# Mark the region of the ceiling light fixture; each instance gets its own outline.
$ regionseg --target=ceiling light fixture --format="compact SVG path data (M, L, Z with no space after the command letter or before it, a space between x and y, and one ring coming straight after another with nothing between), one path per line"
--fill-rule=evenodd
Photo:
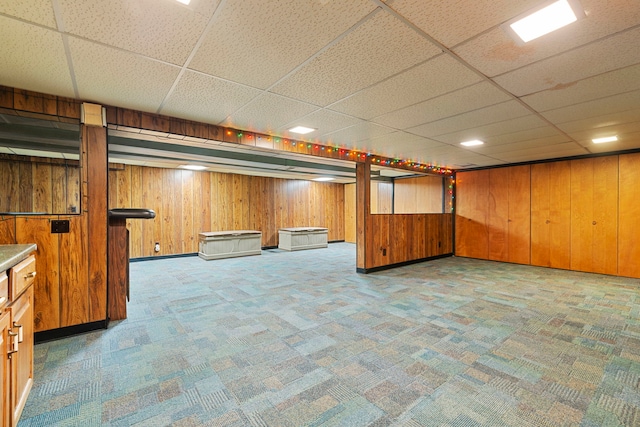
M327 181L331 181L335 179L332 177L319 177L312 180L317 181L323 182Z
M317 129L301 126L297 126L288 130L291 131L289 132L300 134L306 134L314 131Z
M196 171L201 171L207 169L207 166L195 165L182 165L178 167L181 168Z
M526 43L537 38L561 28L576 21L585 15L577 0L557 0L536 11L525 16L520 16L506 23L503 27L507 32L511 32L517 35L516 41L521 41L521 43Z
M596 144L602 143L613 142L618 141L618 140L617 136L612 136L608 137L605 137L592 139L592 142Z
M484 144L484 142L480 140L468 140L470 141L461 142L460 144L464 146L475 146Z
M189 5L189 4L191 0L175 0L178 1L178 2L183 4L185 5Z

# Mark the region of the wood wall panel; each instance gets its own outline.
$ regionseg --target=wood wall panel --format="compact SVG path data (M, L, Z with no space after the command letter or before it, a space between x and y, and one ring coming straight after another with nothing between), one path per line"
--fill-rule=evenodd
M456 198L455 241L455 255L475 258L488 259L488 208L489 186L489 171L484 169L479 171L459 172L456 176L456 185L457 189Z
M345 213L344 215L345 241L351 243L356 243L356 184L345 184L344 189L345 198L344 201Z
M488 259L499 261L507 261L509 257L508 237L509 233L509 172L508 168L489 169L489 177L488 212L487 218L488 224Z
M37 275L34 282L34 327L36 331L52 329L60 327L60 269L59 246L59 234L52 234L50 230L51 224L49 218L39 217L17 217L16 222L16 242L23 243L31 242L37 244L36 257L36 267Z
M344 190L342 184L320 183L208 172L197 172L174 169L162 169L127 165L121 168L112 168L109 172L109 208L124 207L150 208L156 211L156 218L152 220L129 220L131 258L198 252L198 233L206 231L216 231L236 229L257 229L263 232L262 246L278 246L278 228L300 226L321 226L329 228L329 240L344 240ZM153 251L154 242L159 242L161 250L157 253Z
M64 217L70 222L70 233L59 234L60 260L60 326L64 327L81 324L90 321L90 291L87 285L89 281L88 261L90 244L87 236L88 220L86 216ZM106 317L102 318L93 320L101 320ZM53 329L49 327L45 329Z
M640 169L640 152L635 154L623 155L619 156L619 214L618 255L618 274L622 276L640 278L640 244L638 244L640 237Z
M78 207L80 195L79 176L79 169L77 165L66 165L62 163L57 163L58 159L50 159L2 154L0 158L0 179L3 184L0 188L0 212L37 212L59 214L69 213L72 205Z
M416 213L443 213L443 177L437 176L425 176L420 177L397 179L394 182L393 196L394 206L394 213L398 214L407 213L411 214Z

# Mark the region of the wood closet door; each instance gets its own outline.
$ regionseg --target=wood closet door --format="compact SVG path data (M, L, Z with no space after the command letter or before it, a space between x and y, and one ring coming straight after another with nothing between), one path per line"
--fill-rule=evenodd
M530 264L530 166L526 165L490 170L489 213L489 259L494 260L525 264Z
M489 188L489 170L461 172L456 174L456 204L455 227L455 255L460 256L484 259L488 259L488 210Z
M508 254L507 261L515 263L526 264L530 264L530 249L531 197L531 185L530 187L531 174L529 165L517 166L508 168L508 194L509 198L508 209L508 239L507 243L508 249Z
M618 156L601 157L571 161L571 269L575 270L616 275L617 271L618 247L617 249L618 203Z
M538 164L531 165L531 265L565 269L571 268L571 189L570 185L571 173L570 163L566 161Z
M619 156L619 217L618 252L618 274L623 276L640 278L640 189L639 185L640 181L640 153Z

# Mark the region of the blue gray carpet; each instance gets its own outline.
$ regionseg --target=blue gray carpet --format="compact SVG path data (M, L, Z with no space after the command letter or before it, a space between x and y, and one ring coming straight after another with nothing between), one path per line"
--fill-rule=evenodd
M19 426L349 426L541 426L640 426L640 281L621 278L459 258L448 258L366 275L355 274L355 246L343 243L320 249L290 253L278 250L263 251L261 256L209 261L197 257L132 263L129 319L111 324L110 329L36 345L35 383Z

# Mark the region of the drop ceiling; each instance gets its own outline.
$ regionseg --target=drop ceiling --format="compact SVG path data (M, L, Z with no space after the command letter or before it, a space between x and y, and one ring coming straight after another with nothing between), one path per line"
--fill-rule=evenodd
M503 23L543 3L537 0L481 0L461 2L410 0L193 0L187 7L174 0L20 0L0 3L0 81L2 85L301 140L460 169L636 149L640 149L640 7L638 0L579 0L587 16L572 25L520 46L500 27ZM279 175L275 167L320 175L327 161L294 154L235 147L220 143L172 140L173 145L190 147L181 160L202 161L231 172ZM110 128L110 145L120 161L139 164L176 165L166 159L186 149L167 150L162 136L132 135ZM303 137L292 135L287 129L300 124L317 130ZM590 139L617 134L618 142L594 145ZM481 138L485 145L463 148L459 142ZM354 168L349 162L329 162L338 170Z

